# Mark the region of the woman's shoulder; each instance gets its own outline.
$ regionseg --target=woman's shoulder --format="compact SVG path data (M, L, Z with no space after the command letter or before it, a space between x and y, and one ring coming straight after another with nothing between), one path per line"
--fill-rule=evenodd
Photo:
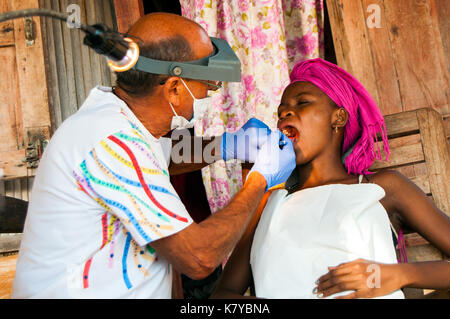
M385 190L386 194L390 194L406 183L412 183L409 179L399 172L394 170L382 170L369 175L367 175L369 182L377 184Z
M395 206L398 206L398 203L403 201L408 198L412 198L412 196L415 196L418 187L416 185L400 172L393 170L383 170L367 176L369 181L378 185L384 189L385 193L385 197L380 201L389 213L396 210ZM407 196L410 192L411 196Z

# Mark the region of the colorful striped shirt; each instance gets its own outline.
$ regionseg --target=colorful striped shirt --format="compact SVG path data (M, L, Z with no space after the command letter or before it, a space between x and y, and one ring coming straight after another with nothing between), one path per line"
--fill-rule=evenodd
M168 169L168 154L170 147L166 140L153 137L123 101L118 98L107 88L98 87L93 89L81 108L58 128L45 151L38 170L33 189L17 267L17 274L13 289L13 297L73 298L170 298L172 277L170 266L151 246L151 242L171 235L190 225L192 220L171 184Z

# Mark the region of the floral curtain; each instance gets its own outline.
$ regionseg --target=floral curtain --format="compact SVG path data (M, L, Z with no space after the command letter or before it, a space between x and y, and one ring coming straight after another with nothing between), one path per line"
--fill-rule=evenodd
M201 120L196 123L195 134L206 136L217 136L225 131L234 132L253 116L263 121L272 129L276 128L277 110L283 90L289 84L289 72L297 61L324 56L323 38L323 0L180 0L182 15L200 24L209 35L227 40L241 61L242 83L224 83L223 87L212 94L213 104ZM242 172L240 163L236 161L219 161L203 169L202 175L210 208L213 213L224 207L242 186Z

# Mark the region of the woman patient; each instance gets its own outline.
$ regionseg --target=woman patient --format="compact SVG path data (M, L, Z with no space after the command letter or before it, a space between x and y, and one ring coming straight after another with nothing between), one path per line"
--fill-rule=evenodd
M397 263L389 217L397 213L406 223L443 252L450 256L450 218L437 208L419 188L398 172L386 170L371 174L367 170L376 158L381 160L381 153L376 144L378 134L382 137L385 155L390 155L383 118L376 104L362 85L351 75L337 66L321 59L315 59L297 63L290 76L291 83L284 91L278 111L278 129L290 138L294 146L297 166L289 181L292 186L272 191L259 220L257 215L229 259L212 298L235 298L243 295L250 286L258 298L370 298L375 297L404 298L401 287L444 289L450 288L450 263L446 261L411 263Z

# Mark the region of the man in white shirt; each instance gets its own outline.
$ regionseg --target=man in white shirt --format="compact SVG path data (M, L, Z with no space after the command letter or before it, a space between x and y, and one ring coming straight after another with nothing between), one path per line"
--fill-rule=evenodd
M173 128L174 117L193 118L193 100L205 97L210 86L206 82L173 76L155 75L133 70L118 75L117 88L95 87L78 111L58 128L45 150L35 179L22 239L13 287L13 298L171 298L172 268L194 279L205 278L226 258L243 233L266 189L286 180L295 165L294 154L291 142L278 132L271 132L265 143L258 145L254 165L242 189L225 208L198 224L193 221L170 183L168 166L170 149L162 138ZM177 15L159 13L144 16L129 30L131 35L139 36L148 47L141 52L154 59L186 61L195 60L210 55L213 50L211 42L205 31L196 23ZM278 140L284 140L286 146L280 149Z

